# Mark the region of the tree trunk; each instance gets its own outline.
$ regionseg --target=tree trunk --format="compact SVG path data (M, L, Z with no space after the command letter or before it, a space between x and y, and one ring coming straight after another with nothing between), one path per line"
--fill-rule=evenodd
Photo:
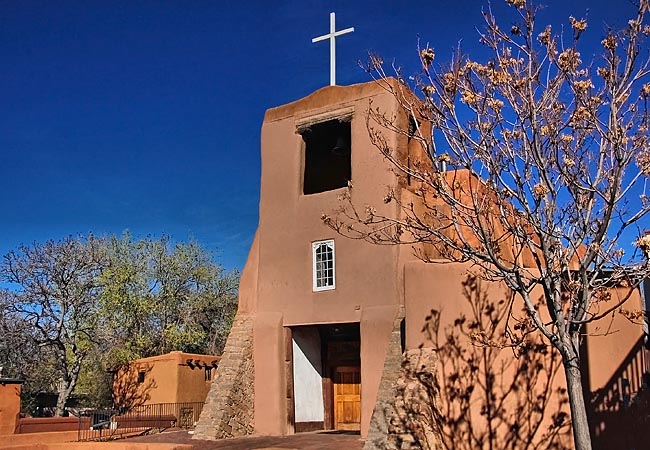
M60 382L57 400L55 415L59 417L65 415L65 406L76 385L78 374L78 370L73 369L73 373L70 375L74 378L65 378Z
M58 417L63 416L65 412L65 405L67 401L71 391L68 384L67 384L59 390L57 400L55 415Z
M584 398L580 369L576 362L578 358L574 358L569 360L565 359L564 364L567 386L571 415L575 450L592 450L589 426Z

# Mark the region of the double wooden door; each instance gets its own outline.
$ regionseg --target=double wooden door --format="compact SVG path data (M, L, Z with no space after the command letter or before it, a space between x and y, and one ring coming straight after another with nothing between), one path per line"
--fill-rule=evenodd
M335 368L334 379L334 421L336 430L352 430L356 431L360 430L361 406L361 380L360 367L356 366L341 366Z

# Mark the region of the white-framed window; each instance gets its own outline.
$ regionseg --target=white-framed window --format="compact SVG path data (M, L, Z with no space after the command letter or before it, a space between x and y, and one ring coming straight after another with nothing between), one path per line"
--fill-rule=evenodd
M335 289L335 253L334 240L312 242L313 272L313 291L322 291Z

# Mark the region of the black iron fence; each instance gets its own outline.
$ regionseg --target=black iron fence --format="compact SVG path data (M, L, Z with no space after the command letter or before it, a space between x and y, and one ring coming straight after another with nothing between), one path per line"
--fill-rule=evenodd
M159 431L169 428L193 428L198 420L204 404L203 402L187 402L185 403L163 403L137 406L126 409L92 410L86 412L80 416L78 434L78 441L99 440L107 440Z

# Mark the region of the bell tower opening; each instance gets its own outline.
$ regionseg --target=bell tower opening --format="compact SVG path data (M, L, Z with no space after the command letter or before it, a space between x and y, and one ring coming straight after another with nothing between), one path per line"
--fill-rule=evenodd
M304 169L303 192L306 195L318 193L346 187L351 178L351 117L346 117L317 123L304 128L300 132L304 142Z

